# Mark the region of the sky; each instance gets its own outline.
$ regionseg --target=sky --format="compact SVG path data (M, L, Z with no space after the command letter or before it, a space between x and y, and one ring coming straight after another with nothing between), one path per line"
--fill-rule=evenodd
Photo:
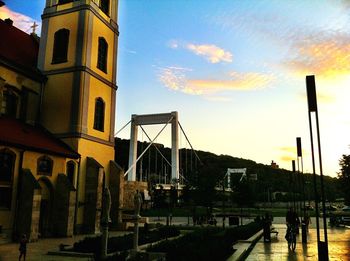
M273 159L280 167L291 170L291 161L296 159L296 136L302 139L304 172L312 172L310 137L305 79L306 75L315 75L318 106L323 171L325 175L336 176L339 169L339 160L343 154L349 154L350 136L350 23L350 2L345 0L285 0L246 0L120 0L118 21L120 34L119 39L117 80L118 84L117 98L116 131L130 120L132 114L148 114L178 111L180 122L195 149L252 160L269 165ZM29 33L34 20L40 24L40 17L45 4L45 0L5 0L6 6L0 8L0 18L12 17L14 25ZM170 146L170 125L155 141ZM163 126L145 126L148 134L153 138ZM125 128L117 137L129 138L131 129ZM180 147L190 148L183 135L180 135ZM146 135L140 132L139 141L147 141ZM315 139L315 116L313 112L312 117ZM319 173L318 160L316 161L316 173ZM316 139L316 155L318 159ZM40 25L37 31L40 35Z

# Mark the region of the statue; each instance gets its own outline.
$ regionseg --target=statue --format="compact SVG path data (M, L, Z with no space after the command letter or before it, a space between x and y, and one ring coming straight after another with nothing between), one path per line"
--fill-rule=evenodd
M135 216L139 217L141 205L142 203L142 199L141 194L137 191L139 190L137 190L134 196L134 204Z
M111 201L111 197L109 189L106 186L103 191L103 205L101 223L102 233L101 244L102 242L101 251L101 258L105 258L107 255L108 234L108 226L110 222L110 217Z
M138 236L139 232L138 225L140 217L140 208L142 203L142 199L141 195L137 189L136 192L134 196L134 211L135 209L134 216L135 220L134 227L134 232L133 249L133 253L134 257L137 253L138 251Z
M108 223L111 221L110 218L111 201L111 197L109 189L106 187L105 186L103 193L103 206L101 222L103 224L107 224L108 227Z

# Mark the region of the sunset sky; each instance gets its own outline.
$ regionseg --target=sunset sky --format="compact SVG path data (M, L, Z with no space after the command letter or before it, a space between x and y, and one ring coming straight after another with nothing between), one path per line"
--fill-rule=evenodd
M324 174L334 176L339 169L338 162L342 154L349 154L350 134L350 2L338 0L241 1L227 0L119 0L119 30L117 116L117 130L130 120L131 114L140 114L178 111L180 121L195 148L219 154L226 154L268 164L273 160L283 168L291 169L291 160L296 158L296 137L302 138L305 171L311 172L310 136L309 132L305 80L306 75L314 74L316 78ZM14 25L29 33L34 20L39 23L45 0L5 0L6 6L0 8L0 19L10 17L15 21ZM156 142L170 144L170 127ZM152 137L163 126L146 127ZM118 137L129 138L129 129L125 129ZM181 148L187 146L183 136L179 139ZM140 140L146 140L146 136L140 135Z

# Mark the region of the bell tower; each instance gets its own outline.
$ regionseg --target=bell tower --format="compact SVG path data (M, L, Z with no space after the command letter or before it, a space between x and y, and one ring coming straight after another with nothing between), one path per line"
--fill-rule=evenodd
M108 183L110 172L110 161L114 159L114 141L115 103L117 87L116 82L118 35L119 35L117 22L118 0L46 0L46 5L42 17L42 26L38 64L38 68L46 75L47 81L43 89L40 121L46 128L78 152L81 156L78 171L76 175L77 202L76 227L78 231L91 233L99 231L99 211L95 211L101 207L102 182Z

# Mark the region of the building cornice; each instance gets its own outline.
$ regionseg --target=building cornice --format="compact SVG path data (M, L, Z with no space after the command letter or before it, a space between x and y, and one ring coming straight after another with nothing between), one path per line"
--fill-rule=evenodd
M103 18L101 14L99 14L91 5L85 4L74 6L71 8L57 11L57 6L55 6L49 7L44 9L44 14L41 16L43 20L47 18L75 12L84 10L88 10L94 13L94 15L98 18L115 33L119 36L119 31L118 24L112 19L110 19L110 23L107 22L105 18Z
M65 73L78 72L85 72L89 73L89 74L115 90L119 89L117 85L101 76L100 75L89 68L85 66L73 66L67 68L57 69L45 71L41 72L45 75L52 75Z

